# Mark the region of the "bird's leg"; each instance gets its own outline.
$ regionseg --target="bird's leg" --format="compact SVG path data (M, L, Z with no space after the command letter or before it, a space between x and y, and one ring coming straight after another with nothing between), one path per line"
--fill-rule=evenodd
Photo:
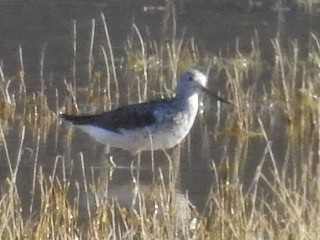
M103 159L108 159L108 161L102 161L105 163L103 167L117 169L137 169L140 167L140 163L138 164L139 166L134 166L133 161L132 161L134 156L131 152L130 155L131 156L121 156L120 152L121 153L128 153L120 150L123 150L119 148L112 150L110 153L110 150L107 146L104 151L104 154ZM121 162L120 163L116 163L114 158L120 156L120 159L116 158L117 162ZM128 163L132 162L131 163L131 164Z
M179 167L180 153L181 146L179 144L177 145L171 149L164 149L162 150L168 160L169 166L172 168Z
M137 171L137 178L136 179L138 180L137 184L139 184L140 176L141 162L141 153L140 151L137 155L138 159L138 166L136 167Z
M121 148L120 150L119 148L112 151L106 147L104 152L105 154L104 158L107 159L108 159L107 164L108 167L113 168L128 168L125 166L121 166L115 163L114 158L117 155L121 152Z
M110 152L107 148L106 146L105 152L106 154L105 159L106 157L109 161L110 164L111 162L111 167L116 168L117 166L117 165L114 161L113 159L116 154L117 156L117 153L119 153L121 149L117 149L112 152Z

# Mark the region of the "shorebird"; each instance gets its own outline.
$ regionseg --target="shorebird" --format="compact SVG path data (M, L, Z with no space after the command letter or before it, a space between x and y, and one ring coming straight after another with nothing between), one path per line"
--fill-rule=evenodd
M99 142L105 145L109 144L111 147L120 148L129 151L134 155L141 151L151 150L166 149L172 148L183 140L189 132L195 120L197 114L199 103L199 93L203 92L215 99L226 103L230 103L205 87L207 83L207 76L197 70L193 69L185 72L179 77L175 91L175 96L171 98L167 98L145 102L123 106L114 110L92 115L76 115L60 114L61 118L72 123L83 131L94 137Z

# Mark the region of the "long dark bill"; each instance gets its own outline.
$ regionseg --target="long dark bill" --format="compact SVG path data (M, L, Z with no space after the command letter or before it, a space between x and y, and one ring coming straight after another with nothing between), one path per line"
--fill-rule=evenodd
M205 87L201 87L201 90L205 93L209 95L211 97L217 100L227 104L229 104L231 103L227 100L219 96L215 93L210 91L206 88Z

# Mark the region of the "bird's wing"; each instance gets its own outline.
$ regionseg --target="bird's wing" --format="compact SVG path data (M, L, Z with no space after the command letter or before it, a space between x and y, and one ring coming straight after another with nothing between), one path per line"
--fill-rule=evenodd
M91 125L103 128L104 129L118 133L120 133L120 129L129 129L142 128L157 123L157 117L155 113L159 109L165 109L167 104L170 100L164 99L159 100L154 101L141 103L124 106L114 110L107 112L99 114L91 115L69 115L65 114L59 115L64 119L71 122L76 125Z

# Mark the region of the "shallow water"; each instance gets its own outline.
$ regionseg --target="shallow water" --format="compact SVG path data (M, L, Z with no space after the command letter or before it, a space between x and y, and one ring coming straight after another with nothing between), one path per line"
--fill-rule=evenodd
M120 205L131 207L136 188L131 179L139 178L140 184L139 191L148 194L152 185L161 181L163 173L164 185L172 181L178 194L188 193L189 200L200 211L204 210L207 198L216 181L212 165L213 161L221 175L221 179L232 182L227 173L234 166L225 167L224 162L228 159L233 159L242 142L238 137L226 133L223 122L232 117L232 108L212 102L204 114L199 116L189 136L181 146L180 152L181 156L173 171L165 154L161 151L154 153L154 169L152 169L151 152L141 154L141 170L115 169L112 175L107 168L103 168L105 160L104 149L85 134L76 130L71 138L66 136L70 126L55 120L46 130L46 134L41 133L37 155L37 135L31 123L26 125L22 156L17 181L21 199L27 213L30 208L32 187L34 175L34 166L46 176L50 176L55 168L57 156L63 156L65 167L59 157L55 174L62 179L67 178L72 182L70 199L78 194L77 181L80 187L83 201L82 210L86 212L87 195L90 205L94 205L92 196L84 191L84 175L81 163L82 156L87 182L96 184L104 177L108 183L108 197L118 199ZM117 70L121 73L122 59L125 55L124 46L128 35L132 34L132 22L138 26L144 39L151 38L162 44L172 37L172 15L167 22L168 13L165 7L151 10L139 4L123 3L91 4L3 3L0 9L0 56L5 76L15 79L20 69L18 45L22 48L27 94L40 90L41 54L44 49L43 78L45 82L45 93L48 97L48 105L54 112L57 101L56 88L59 92L58 105L68 96L64 82L64 78L71 82L73 71L73 29L72 20L76 20L77 34L76 77L79 90L88 84L88 60L91 25L91 19L96 18L96 26L93 53L95 57L93 71L100 71L104 66L100 45L106 46L106 39L100 15L101 10L106 17L110 36L112 42ZM229 7L219 8L202 4L190 5L176 7L177 17L176 36L183 36L187 39L193 37L203 51L225 56L234 54L237 42L239 38L239 51L246 53L251 51L251 40L257 30L261 53L267 64L272 61L274 52L270 39L277 37L287 46L288 39L298 39L301 43L308 42L310 31L318 32L317 16L311 17L297 10L286 11L282 16L267 5L250 11ZM257 137L244 142L248 147L247 157L234 164L239 166L239 178L246 189L250 187L256 171L256 167L260 162L266 147L265 139ZM281 116L275 116L267 125L269 139L273 142L275 157L281 167L287 145L285 119ZM23 123L18 120L9 120L7 128L3 125L12 166L16 163ZM127 91L129 74L118 75L120 94L119 104L125 104L128 100ZM3 183L10 173L9 164L2 144L0 167L0 179ZM137 159L122 153L115 157L115 161L124 165L137 164ZM79 93L78 98L81 111L92 110L86 98ZM217 80L215 84L210 80L215 89L223 89L224 85ZM168 152L172 159L177 159L177 150ZM306 53L307 46L300 44L302 55ZM16 92L14 82L9 91ZM152 98L152 88L147 99ZM270 118L261 114L262 119ZM158 67L168 68L167 64ZM271 164L266 162L265 169ZM33 209L37 208L36 201ZM140 45L137 39L135 44ZM138 93L130 93L134 96Z

